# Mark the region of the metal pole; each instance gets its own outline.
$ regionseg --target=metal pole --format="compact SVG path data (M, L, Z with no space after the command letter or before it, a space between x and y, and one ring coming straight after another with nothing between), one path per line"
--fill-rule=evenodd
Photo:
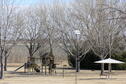
M111 47L112 49L111 42L111 36L110 34L109 43L109 58L111 58L111 53L112 55L111 51L112 53ZM110 67L109 71L111 72L111 64L109 64L109 69Z
M79 72L80 70L80 65L79 54L79 50L78 39L78 35L76 33L77 43L77 51L76 62L77 64L76 68L76 72Z
M78 57L76 55L76 72L78 72Z
M75 78L75 84L77 84L77 74L79 71L78 67L79 69L78 64L78 37L76 33L77 45L77 50L76 61L76 65Z
M76 41L77 45L76 43L77 50L76 59L76 65L75 78L75 84L77 84L78 80L77 82L77 77L79 76L77 76L80 69L79 54L79 49L78 42L79 38L78 40L78 34L79 36L80 32L79 30L75 30L74 33L75 31L76 37L77 43Z

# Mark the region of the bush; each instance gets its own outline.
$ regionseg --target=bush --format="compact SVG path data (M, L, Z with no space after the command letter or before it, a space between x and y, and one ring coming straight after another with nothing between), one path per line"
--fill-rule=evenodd
M81 60L80 64L80 68L83 69L100 69L100 64L93 63L96 62L94 61L100 60L99 57L94 54L92 50L91 50L84 56L86 57L82 56L81 59L83 60ZM70 55L68 55L68 61L70 66L75 67L75 57L74 57ZM82 58L83 58L84 59L82 59Z
M111 57L117 60L119 60L125 62L124 64L113 64L112 67L113 65L112 69L117 70L126 70L126 52L122 52L120 53L111 55L113 56Z
M84 55L82 58L84 57L84 59L81 61L80 66L81 69L89 69L94 70L101 69L101 64L98 64L94 63L95 61L100 60L100 58L94 54L92 50L91 50L86 54L85 58ZM114 54L113 53L112 58L118 60L125 62L126 62L126 52L121 52L123 53ZM117 70L125 70L126 68L126 63L122 64L112 64L112 69ZM74 57L70 55L68 55L68 61L70 66L75 68L75 57ZM108 65L106 63L105 65L105 69L108 69Z

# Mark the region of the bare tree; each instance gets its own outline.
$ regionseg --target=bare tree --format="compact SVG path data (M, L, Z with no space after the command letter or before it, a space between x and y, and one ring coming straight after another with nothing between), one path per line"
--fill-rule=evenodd
M8 57L10 56L12 48L17 44L19 39L21 36L22 28L21 28L23 23L23 19L22 21L21 17L19 13L15 13L14 11L13 16L13 18L12 16L10 21L12 22L8 22L11 24L7 24L9 25L5 27L8 29L1 32L6 32L6 34L4 34L5 49L4 54L4 71L7 71L7 69Z
M61 48L67 53L68 57L69 60L69 56L73 57L74 59L75 60L78 55L79 59L77 59L78 65L76 65L77 67L77 73L79 70L79 68L81 60L83 60L85 56L85 55L89 50L90 49L89 46L85 46L86 42L86 37L84 37L82 36L84 35L82 31L81 34L79 37L76 37L75 33L74 35L74 30L80 30L80 32L83 28L82 25L79 20L76 19L73 15L74 12L72 11L75 11L70 8L69 10L69 6L67 9L67 5L65 5L61 3L55 3L51 12L52 14L53 21L55 25L55 27L59 32L59 34L57 36L61 37L59 38L59 42L61 42L58 44L63 46Z
M0 32L1 36L0 34L1 41L0 45L2 46L0 46L1 52L1 73L0 77L2 80L3 76L3 68L5 68L6 71L7 60L8 56L9 56L8 51L11 50L12 46L9 46L8 45L10 41L10 39L13 46L15 44L15 39L19 36L15 37L15 34L16 36L18 32L15 30L19 30L15 28L14 27L12 23L14 20L14 14L16 10L15 9L14 4L13 6L14 0L1 0L0 3L1 4L0 9L1 9L0 16L1 19L0 24L0 29L1 27ZM2 62L5 62L5 67L4 67L4 63ZM12 43L13 41L14 43Z
M77 3L73 5L75 12L74 10L73 16L77 17L76 18L76 22L77 20L81 22L81 27L83 27L84 37L85 35L88 40L91 46L91 48L94 52L96 55L100 57L100 59L104 59L109 55L110 58L111 56L111 52L116 49L115 48L114 45L115 39L119 38L119 34L120 34L122 30L122 26L121 28L118 23L120 21L116 20L111 20L107 18L113 18L114 14L115 14L114 11L106 10L106 6L107 6L109 5L105 5L104 1L102 1L102 0L95 5L95 7L91 6L86 7L84 6L92 3L83 3L83 0L80 0L76 2ZM104 70L104 64L102 64L101 67L102 67L101 70L102 68L101 74ZM117 49L117 46L116 47Z
M29 55L30 59L32 59L34 55L40 48L41 47L39 37L40 39L40 22L39 22L37 17L36 16L35 11L34 13L32 9L30 10L28 10L24 15L25 20L24 23L25 23L24 27L24 31L22 37L23 35L23 39L26 41L24 43L26 47L28 50Z

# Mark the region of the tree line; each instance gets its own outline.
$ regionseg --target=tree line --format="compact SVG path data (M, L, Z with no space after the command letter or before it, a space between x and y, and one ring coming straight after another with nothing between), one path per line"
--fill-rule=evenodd
M105 59L106 57L110 57L111 59L112 54L121 52L126 50L125 49L126 33L125 31L126 27L125 23L126 15L126 4L121 2L111 1L108 3L104 2L107 0L96 0L96 3L91 4L94 0L90 0L86 2L85 0L74 0L68 4L64 3L63 3L59 0L54 0L54 3L46 5L41 4L37 4L32 6L26 7L19 7L14 4L16 2L13 0L1 0L0 3L0 54L0 58L1 70L0 77L2 80L3 76L3 72L7 70L7 60L11 51L11 50L20 40L25 45L28 50L29 54L29 57L33 57L36 52L39 52L40 56L48 52L52 53L53 55L53 51L54 43L57 42L57 45L62 49L63 49L68 56L68 59L74 58L74 62L78 54L79 56L78 62L82 62L80 61L84 59L86 55L91 49L95 55L100 59ZM76 36L75 32L73 31L78 30L80 31L80 35ZM101 65L102 72L104 69L104 64Z

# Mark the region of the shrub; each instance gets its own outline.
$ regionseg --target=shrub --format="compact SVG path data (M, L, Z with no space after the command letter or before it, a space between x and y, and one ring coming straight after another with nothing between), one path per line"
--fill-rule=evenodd
M81 57L81 61L80 66L81 69L89 69L93 70L95 69L98 70L96 69L101 69L101 65L99 64L94 63L95 61L100 60L100 58L94 54L92 50L90 50L85 56ZM112 56L113 59L119 60L125 62L126 62L126 52L120 52L122 53L117 53L116 55L115 52ZM112 64L112 69L117 70L125 70L126 68L126 63L122 64ZM75 68L75 57L70 55L68 55L68 61L70 66ZM108 65L106 63L105 65L105 69L108 69ZM75 54L75 51L74 52Z
M113 65L112 69L117 70L126 70L126 51L123 52L111 55L113 56L111 57L117 60L119 60L125 62L124 64L113 64L112 67Z
M92 50L90 50L87 54L81 57L80 68L83 69L100 69L100 64L93 63L96 62L94 61L100 60L99 57L94 54ZM70 66L75 67L75 57L70 55L68 55L68 62Z

